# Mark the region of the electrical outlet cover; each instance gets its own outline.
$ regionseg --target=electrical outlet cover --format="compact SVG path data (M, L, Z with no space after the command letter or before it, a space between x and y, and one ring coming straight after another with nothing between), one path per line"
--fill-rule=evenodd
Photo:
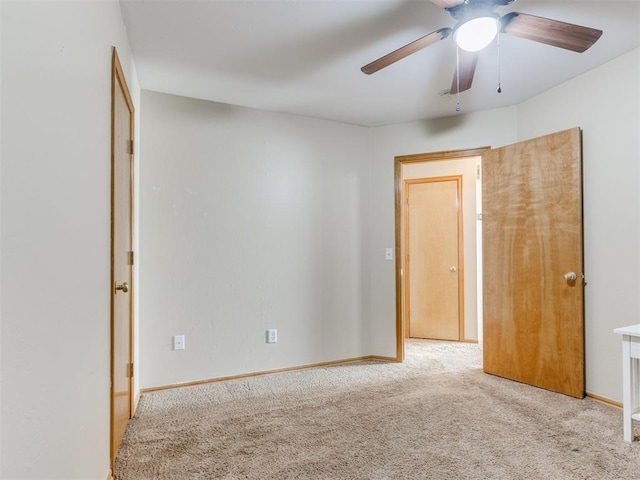
M277 343L277 329L268 329L266 333L266 339L267 343Z

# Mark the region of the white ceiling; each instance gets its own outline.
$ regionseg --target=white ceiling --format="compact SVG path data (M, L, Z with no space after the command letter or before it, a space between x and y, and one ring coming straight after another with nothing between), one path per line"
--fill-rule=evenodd
M142 88L259 109L296 114L360 125L374 126L455 115L456 97L441 94L451 88L456 54L453 39L449 37L370 76L362 73L360 67L389 52L441 27L453 27L455 21L447 12L426 0L172 0L120 0ZM541 1L520 0L507 7L499 7L497 12L502 15L510 11L518 11L601 29L605 32L592 48L581 54L506 35L501 35L501 94L496 93L498 77L497 49L494 44L481 53L472 88L460 96L463 113L517 104L640 46L640 1L574 0Z

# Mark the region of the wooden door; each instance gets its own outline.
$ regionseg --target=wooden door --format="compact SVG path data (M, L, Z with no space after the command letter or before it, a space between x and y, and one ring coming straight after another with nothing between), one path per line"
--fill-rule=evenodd
M407 333L408 337L447 340L460 340L462 320L462 264L461 237L462 229L461 194L462 178L458 176L405 181L405 191L407 196L406 247L406 277Z
M584 397L584 353L581 132L576 128L486 152L483 156L483 242L484 368L486 372L580 398Z
M133 218L132 212L133 202L133 142L134 112L132 103L117 54L114 48L113 54L112 91L112 225L111 278L111 309L112 313L111 328L111 377L112 382L111 395L111 454L112 466L119 449L127 424L132 415L133 366L132 361L132 276L133 254L132 242Z

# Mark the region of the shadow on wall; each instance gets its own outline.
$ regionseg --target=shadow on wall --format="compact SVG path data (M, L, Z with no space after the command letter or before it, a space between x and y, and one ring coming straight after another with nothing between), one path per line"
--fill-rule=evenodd
M451 116L433 120L425 120L423 123L425 132L429 135L438 135L447 132L456 130L463 126L467 121L468 116L463 114L464 115L453 115Z

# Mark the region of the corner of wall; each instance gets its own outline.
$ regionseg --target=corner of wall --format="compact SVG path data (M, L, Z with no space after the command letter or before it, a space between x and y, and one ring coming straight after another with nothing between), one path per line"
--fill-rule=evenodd
M3 1L0 1L0 406L2 403L2 397L3 393L2 388L2 341L2 285L1 281L2 277L2 234L2 218L1 214L2 210L2 198L1 194L2 176L2 119L2 113L3 79L3 64L2 60L3 40L2 33L3 29L2 24ZM2 443L2 436L0 433L0 478L2 478L2 456L3 452ZM0 432L2 432L2 410L0 407Z
M366 232L363 232L363 240L366 240L366 247L363 247L362 253L363 257L363 265L367 266L366 277L365 275L366 295L362 300L363 316L365 320L362 327L363 333L363 351L371 355L375 354L374 341L374 329L372 323L372 304L371 300L373 293L372 289L373 279L373 273L371 267L371 261L373 257L372 250L374 207L373 178L374 162L374 144L375 130L367 127L365 135L365 155L367 159L369 176L367 185L368 193L368 207L366 211L367 219Z

